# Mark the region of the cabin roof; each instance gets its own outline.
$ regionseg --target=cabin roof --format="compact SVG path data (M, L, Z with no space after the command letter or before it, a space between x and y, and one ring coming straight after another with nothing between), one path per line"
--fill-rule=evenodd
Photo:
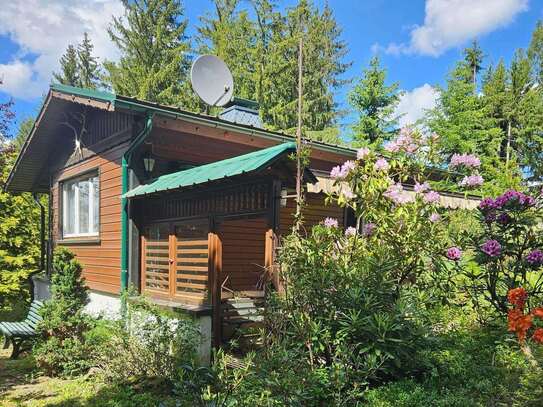
M177 107L169 106L103 91L87 89L58 84L52 84L48 93L45 98L33 127L23 146L14 166L11 171L4 188L12 192L47 192L49 188L49 181L46 176L46 169L49 155L54 153L57 143L62 142L58 135L63 131L59 125L65 118L65 111L77 105L83 105L107 111L127 111L140 114L153 114L174 119L179 119L190 123L218 128L228 131L236 132L272 141L276 143L292 142L295 137L283 133L225 120L218 117L190 112ZM350 157L355 156L355 150L347 147L310 140L309 145L315 149Z
M150 183L138 186L125 194L124 197L130 198L152 194L159 192L179 189L237 176L244 174L255 173L271 165L279 159L290 153L295 152L296 148L296 144L292 142L288 142L271 147L246 154L219 161L161 176ZM310 173L305 174L309 177L311 182L315 182L316 178Z

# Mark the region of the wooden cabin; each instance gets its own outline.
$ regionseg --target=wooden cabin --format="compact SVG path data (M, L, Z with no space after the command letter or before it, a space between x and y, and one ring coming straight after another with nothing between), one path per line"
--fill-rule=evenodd
M131 285L158 304L187 311L212 320L214 344L220 344L224 319L220 306L230 298L260 297L272 276L275 248L281 236L288 233L293 223L295 171L293 160L289 156L296 150L292 137L260 128L256 112L244 106L231 106L223 117L201 115L170 107L104 92L52 84L30 134L8 179L7 191L49 194L48 232L49 256L54 247L65 246L75 253L83 268L83 274L91 291L91 308L95 311L118 312L119 293ZM307 196L306 227L310 227L329 216L345 222L344 209L324 205L324 193L315 185L326 184L325 176L333 166L355 156L354 150L313 141L311 148L311 165L304 175L304 181L313 185Z

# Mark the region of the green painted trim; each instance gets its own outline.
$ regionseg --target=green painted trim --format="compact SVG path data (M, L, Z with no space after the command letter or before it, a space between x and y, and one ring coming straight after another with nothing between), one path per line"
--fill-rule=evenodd
M122 160L122 185L121 208L121 274L120 279L121 293L125 292L128 287L128 256L128 249L128 201L124 196L128 191L128 172L132 154L138 146L142 144L142 143L151 132L153 125L153 119L154 113L148 114L144 129L142 131L130 145L127 150L123 155Z
M110 92L98 90L83 88L75 87L67 85L59 84L54 84L50 85L50 90L61 92L61 93L77 95L78 96L111 103L115 102L117 98L115 94Z

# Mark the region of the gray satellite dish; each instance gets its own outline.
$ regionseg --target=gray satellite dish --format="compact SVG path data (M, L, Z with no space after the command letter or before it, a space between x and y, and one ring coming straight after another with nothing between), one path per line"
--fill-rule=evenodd
M191 72L191 82L194 90L205 103L211 106L223 106L232 99L234 89L233 76L225 63L220 59L213 55L202 55L197 58L192 65Z

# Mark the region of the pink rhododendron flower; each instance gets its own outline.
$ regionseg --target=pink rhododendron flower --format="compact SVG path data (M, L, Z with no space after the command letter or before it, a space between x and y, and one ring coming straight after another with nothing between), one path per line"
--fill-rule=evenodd
M435 203L439 201L440 197L439 193L438 193L435 191L430 191L426 193L425 192L423 199L426 203Z
M356 162L351 160L348 160L342 165L341 170L344 175L342 176L344 177L348 175L350 171L351 171L356 168Z
M399 151L400 147L396 141L390 141L384 147L386 151L394 153Z
M481 163L480 160L477 156L470 154L454 154L450 161L449 168L453 169L462 166L466 168L479 168Z
M384 194L388 198L392 200L395 203L399 205L407 203L413 201L413 197L405 192L402 185L399 182L390 186Z
M324 226L328 227L329 228L337 228L338 226L338 220L334 218L327 217L324 221Z
M460 186L467 187L474 187L482 185L484 181L483 177L478 174L473 174L475 175L465 176L460 182Z
M382 158L380 158L375 162L374 167L377 171L388 171L389 167L390 167L386 159Z
M434 213L430 215L429 220L434 223L436 223L440 221L441 220L441 216L437 213Z
M350 187L345 185L345 186L342 187L341 193L345 199L350 200L356 197L354 193Z
M460 260L462 254L461 250L457 247L452 247L448 249L446 253L446 257L451 260L456 261Z
M351 226L352 227L348 227L345 231L345 236L352 236L356 235L357 231L356 228Z
M334 166L330 172L330 177L333 179L338 179L343 178L343 175L340 166Z
M363 147L357 150L357 159L362 160L366 158L370 153L370 149L366 147Z
M362 235L366 237L368 237L372 235L377 226L373 223L367 223L362 226Z
M416 182L414 186L414 191L417 193L421 193L427 191L430 187L428 183L426 182L425 182L422 184Z

